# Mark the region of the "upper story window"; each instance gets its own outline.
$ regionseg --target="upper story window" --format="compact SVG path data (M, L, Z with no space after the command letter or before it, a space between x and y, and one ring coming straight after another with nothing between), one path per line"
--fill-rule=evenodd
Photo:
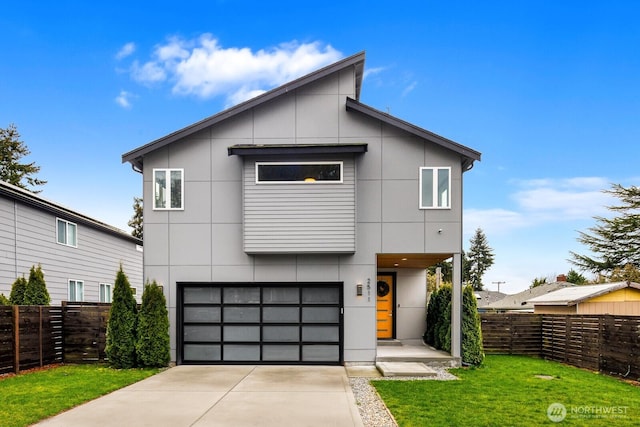
M343 183L343 162L256 162L256 183L268 183L272 184L277 183Z
M153 172L154 195L153 210L180 210L184 209L183 193L184 185L184 181L183 177L184 173L184 169L154 169Z
M77 247L77 225L62 219L56 218L57 227L56 235L57 243L73 247Z
M420 167L420 209L449 209L451 206L451 196L450 192L451 186L451 167Z

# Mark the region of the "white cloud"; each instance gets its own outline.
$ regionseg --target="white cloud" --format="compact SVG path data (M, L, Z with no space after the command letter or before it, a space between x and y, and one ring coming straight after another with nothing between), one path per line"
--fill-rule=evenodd
M509 196L516 204L513 209L465 209L464 218L465 234L471 234L478 227L489 234L506 234L519 229L539 226L543 224L582 220L589 220L596 216L606 216L609 212L606 207L615 204L613 198L602 191L609 188L609 181L601 177L576 177L561 179L540 179L512 182L520 188Z
M402 92L402 96L404 97L405 96L415 89L417 87L418 83L414 81L415 82L410 83Z
M136 48L136 47L135 43L131 42L129 42L122 46L120 50L118 51L116 55L116 59L120 60L125 58L131 55L135 52Z
M131 100L131 99L135 97L134 95L126 91L122 90L115 99L115 102L122 107L126 109L130 109L132 107Z
M151 59L141 64L135 61L131 69L132 79L144 84L150 84L167 81L172 83L172 93L185 96L192 95L204 98L219 96L225 96L228 103L238 103L272 88L285 83L341 58L342 54L329 45L323 45L319 42L306 43L288 42L267 50L262 49L254 52L249 48L223 48L215 37L207 33L195 39L188 40L177 37L169 38L166 43L156 46Z

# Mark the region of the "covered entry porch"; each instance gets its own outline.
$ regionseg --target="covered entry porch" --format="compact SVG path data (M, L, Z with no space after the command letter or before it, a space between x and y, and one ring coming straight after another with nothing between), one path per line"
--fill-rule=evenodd
M382 365L403 363L442 367L459 366L461 359L461 324L462 290L461 282L462 260L461 254L447 253L386 253L377 255L376 308L377 339L376 354L376 363L380 369ZM453 289L452 296L452 332L451 337L452 349L450 354L432 348L424 344L422 338L426 328L427 268L447 260L451 260ZM404 370L407 366L395 366Z

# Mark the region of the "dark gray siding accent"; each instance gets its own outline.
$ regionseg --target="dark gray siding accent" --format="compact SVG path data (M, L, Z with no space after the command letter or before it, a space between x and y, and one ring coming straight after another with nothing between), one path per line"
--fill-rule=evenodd
M356 215L355 192L355 161L351 158L330 159L343 161L343 183L332 184L326 183L304 184L256 184L255 173L256 158L246 158L244 165L244 189L243 193L244 227L244 251L250 253L355 253L355 221ZM319 159L297 159L297 161L310 161Z

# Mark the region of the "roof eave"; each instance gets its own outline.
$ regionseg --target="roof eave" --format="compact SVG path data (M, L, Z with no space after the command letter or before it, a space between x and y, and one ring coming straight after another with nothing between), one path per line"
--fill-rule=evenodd
M365 52L363 51L329 65L276 88L207 118L137 148L122 155L122 163L130 162L133 166L141 171L143 167L143 157L153 151L208 127L246 111L268 101L299 88L305 85L351 66L355 67L356 81L356 97L359 98L363 75Z
M481 160L481 153L463 145L422 128L414 125L398 118L373 108L351 98L347 97L346 104L347 111L356 111L400 129L449 149L461 155L462 159L463 171L467 171L473 167L473 162Z

